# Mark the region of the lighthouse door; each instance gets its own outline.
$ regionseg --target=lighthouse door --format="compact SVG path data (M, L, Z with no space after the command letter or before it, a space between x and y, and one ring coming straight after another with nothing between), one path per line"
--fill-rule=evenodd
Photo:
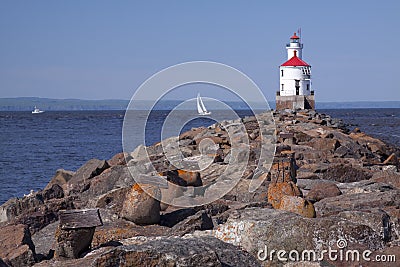
M300 80L295 80L295 83L296 95L299 95L300 83L299 85Z

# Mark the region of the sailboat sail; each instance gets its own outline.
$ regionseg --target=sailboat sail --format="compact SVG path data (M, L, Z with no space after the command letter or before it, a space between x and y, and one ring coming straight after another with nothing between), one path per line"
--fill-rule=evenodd
M197 100L197 109L199 114L202 114L204 112L200 103L200 96L198 93Z
M200 94L198 94L197 97L197 109L199 114L202 115L208 115L212 113L208 112L200 96Z

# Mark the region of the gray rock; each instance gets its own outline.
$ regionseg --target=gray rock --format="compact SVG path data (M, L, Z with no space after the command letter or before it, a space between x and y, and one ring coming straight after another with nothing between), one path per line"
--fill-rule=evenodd
M332 164L327 170L327 171L323 173L322 178L324 179L347 183L349 182L353 182L370 179L372 175L362 169L358 168L356 168L350 165L336 164Z
M343 211L362 211L369 210L373 208L378 208L385 209L386 207L395 206L395 207L400 205L400 190L388 190L390 191L378 192L360 193L346 194L335 197L327 198L323 199L315 204L315 208L318 216L328 216L333 214L337 214Z
M123 188L119 188L113 189L102 195L97 198L94 199L95 204L94 202L91 206L90 204L89 207L93 208L93 207L105 209L112 212L116 214L120 213L127 193L130 189L129 187L125 187Z
M393 186L387 183L384 183L371 180L361 180L363 181L348 183L337 183L338 188L345 194L365 193L378 192L384 192L393 190L394 188Z
M172 237L168 238L164 237L148 240L135 244L117 247L109 252L104 253L93 261L92 266L120 266L122 263L130 266L220 266L247 266L251 267L260 265L255 258L239 248L221 241L212 237L196 237L188 236L186 237Z
M44 190L51 188L54 185L52 184L57 184L62 187L64 191L65 191L67 187L67 183L72 177L75 173L75 172L70 171L62 169L58 169L56 172L56 173L52 178Z
M182 221L178 223L172 227L172 230L175 235L184 235L189 233L193 233L195 231L200 231L209 230L213 229L213 222L211 217L206 211L202 210L193 215L188 217Z
M76 172L68 182L67 185L67 190L69 194L80 193L87 190L90 185L88 180L96 176L101 174L104 170L110 167L105 160L91 159L77 170Z
M229 218L226 223L218 226L214 233L215 237L234 245L242 247L252 255L257 256L258 251L266 246L271 250L273 249L277 250L282 249L286 251L295 250L299 251L308 250L320 251L327 248L339 239L344 238L348 243L349 248L360 246L374 250L380 249L384 247L384 242L379 234L367 225L356 223L350 221L339 217L319 218L305 218L293 213L279 210L256 208L251 208L237 211L237 216Z
M55 245L55 233L57 228L59 224L59 222L58 221L48 225L34 234L33 236L32 234L32 241L35 246L35 250L39 260L48 259L52 258L54 253Z
M49 200L55 198L63 198L64 196L64 192L61 186L57 184L53 184L52 186L48 188L43 191L42 195L45 200Z
M21 214L41 205L44 204L43 195L39 192L35 192L23 197L22 199L14 198L10 199L2 205L0 207L0 222L5 222L10 221L14 219Z

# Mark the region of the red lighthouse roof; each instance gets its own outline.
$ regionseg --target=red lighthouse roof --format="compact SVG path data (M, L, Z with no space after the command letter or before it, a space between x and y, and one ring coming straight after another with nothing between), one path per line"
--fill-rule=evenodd
M298 57L297 56L297 51L294 51L294 56L280 66L310 66L310 65Z
M295 32L294 34L291 38L290 36L290 39L300 39L299 36L295 35L297 34Z

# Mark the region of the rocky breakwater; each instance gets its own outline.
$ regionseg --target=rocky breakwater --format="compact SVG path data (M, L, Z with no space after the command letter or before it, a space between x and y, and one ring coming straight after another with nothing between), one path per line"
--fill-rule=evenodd
M219 122L208 127L197 128L148 147L140 146L130 153L121 153L108 160L92 159L75 172L59 170L45 189L20 199L11 199L0 207L0 266L254 266L293 266L287 255L270 255L271 250L298 251L300 261L303 250L318 253L329 247L336 249L345 242L343 249L371 250L371 260L376 254L393 255L400 261L400 195L399 150L358 130L349 131L341 121L313 111L282 111L273 113L268 112L234 121ZM99 211L101 221L81 243L92 244L78 251L60 235L60 210ZM359 262L335 261L325 255L306 266L341 266L376 265L361 258ZM59 247L67 247L80 253L58 258L57 251ZM223 196L209 202L205 201L219 194ZM386 262L386 266L397 266L392 262ZM274 157L266 158L272 150Z

